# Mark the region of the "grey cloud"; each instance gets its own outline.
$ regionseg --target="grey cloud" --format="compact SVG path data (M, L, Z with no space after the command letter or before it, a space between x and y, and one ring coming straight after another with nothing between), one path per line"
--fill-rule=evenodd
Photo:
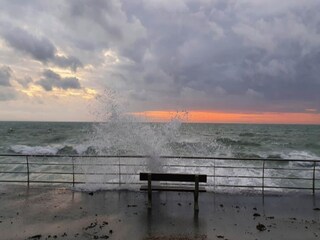
M184 108L201 109L246 110L263 111L299 111L304 108L320 109L320 87L319 83L320 41L320 0L303 1L299 0L284 1L272 0L247 0L239 1L229 0L169 1L125 0L117 1L87 0L54 1L42 0L27 4L34 14L46 12L46 24L40 24L32 18L28 19L27 15L17 15L13 24L20 21L32 30L33 24L44 37L36 37L29 32L22 37L28 44L15 39L14 33L6 37L14 48L27 53L40 61L62 67L68 67L75 71L85 65L91 65L89 76L95 86L107 86L128 93L129 99L141 108L152 109L163 106L174 109L177 104L185 104ZM38 83L49 91L54 87L63 88L80 87L78 79L64 79L52 73L44 73ZM107 50L115 52L120 62L106 63L103 53ZM11 16L18 7L23 12L24 3L12 5L12 1L6 1L6 5L10 5ZM71 56L61 56L56 53L58 48L80 58L84 63ZM42 46L41 50L31 50L33 45L29 42L37 43Z
M56 65L63 68L68 68L68 66L71 70L76 71L78 67L79 68L82 68L83 66L82 62L77 58L72 56L67 57L63 56L55 56L55 57L53 61L55 64Z
M12 86L10 82L10 81L12 77L12 71L10 67L6 66L1 66L0 69L0 101L7 101L11 100L16 99L17 95L17 93L15 89Z
M10 81L12 73L12 71L10 67L6 66L1 66L0 69L0 86L11 86Z
M305 106L311 105L316 108L320 107L319 63L320 41L320 19L317 14L320 9L320 3L316 1L311 1L306 4L302 4L297 1L288 2L281 4L270 4L265 1L246 0L246 4L230 1L223 1L217 0L207 4L184 1L183 14L173 14L170 10L152 5L152 9L136 2L126 1L125 9L129 15L136 15L147 29L150 45L146 45L150 56L143 63L136 62L147 74L138 75L142 80L128 80L131 95L141 92L146 93L143 99L152 99L155 95L159 96L158 100L166 98L178 101L186 96L183 89L188 88L199 94L204 100L195 105L190 101L190 107L203 109L218 108L235 110L245 108L257 111L270 110L278 111L280 105L289 111L300 110ZM160 87L165 78L160 74L160 71L174 80L168 84L173 91L167 91ZM222 96L217 97L215 90L218 86L226 93Z
M41 86L42 87L47 91L52 91L54 87L66 90L69 89L80 89L81 87L81 85L78 78L72 77L63 78L58 74L54 72L51 70L46 70L43 72L43 76L38 82L37 80L36 84Z
M26 76L23 78L16 79L16 80L21 86L25 87L25 88L29 86L29 84L33 82L33 80L30 76Z
M42 62L46 62L54 57L56 50L55 46L47 39L44 37L37 37L30 34L30 33L23 29L19 28L10 28L5 31L4 35L3 35L6 41L13 47L21 51L29 54L34 58Z
M54 45L48 38L41 36L36 36L25 30L17 27L7 27L7 29L3 31L3 36L7 43L12 47L20 51L28 54L35 59L43 63L52 63L57 66L64 68L69 68L74 71L75 71L79 68L83 67L82 62L77 58L73 56L61 56L57 55L57 49Z

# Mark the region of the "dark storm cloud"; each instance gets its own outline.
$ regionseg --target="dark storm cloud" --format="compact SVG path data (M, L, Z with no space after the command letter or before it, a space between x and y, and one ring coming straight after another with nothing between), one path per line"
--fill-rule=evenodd
M2 34L8 44L18 51L26 53L41 62L75 70L90 65L91 82L99 86L107 86L126 93L133 102L142 109L166 108L171 109L181 106L192 109L216 109L240 111L302 111L306 108L320 109L320 82L319 78L320 60L320 2L316 0L303 1L299 0L282 1L274 0L201 0L197 1L185 0L136 0L108 1L96 0L90 1L82 0L58 1L35 0L26 2L22 1L1 1L0 6L3 18L14 26L24 25L26 30L19 28L2 28ZM42 79L37 82L49 92L54 87L63 88L80 88L78 79L64 79L52 73L44 73ZM57 55L58 49L67 52L67 56ZM106 51L114 52L115 57L106 56Z
M195 109L248 109L259 111L266 109L270 111L302 111L304 106L312 106L320 109L320 85L319 75L320 63L319 59L320 47L320 19L317 13L320 9L320 3L316 1L309 1L303 4L298 1L286 2L279 4L275 1L247 1L174 1L172 6L167 1L143 1L138 2L125 1L125 8L128 15L138 16L143 25L147 28L150 45L145 45L149 52L149 58L141 64L145 72L141 81L136 84L136 94L144 92L146 96L138 95L142 99L151 100L155 95L161 95L173 99L177 96L185 99L187 91L189 95L198 94L202 100L189 101L188 106ZM169 86L167 90L160 87L163 81ZM161 101L160 96L156 100ZM280 110L279 105L284 106Z
M32 35L26 31L22 29L18 28L11 28L6 31L3 36L8 43L13 47L16 49L29 54L35 59L36 59L42 62L46 62L54 57L56 50L56 49L52 43L47 39L43 37L37 37Z
M63 56L55 56L53 60L53 61L55 64L56 65L63 68L68 68L68 66L71 70L76 71L78 67L79 68L83 67L83 65L80 60L75 57L71 56L67 57Z
M11 86L10 82L11 74L12 76L12 71L10 67L6 66L1 66L0 69L0 86Z
M41 86L42 87L47 91L52 91L54 87L66 90L69 89L80 89L81 87L79 80L80 79L78 79L74 77L69 77L63 78L58 74L54 72L51 70L46 70L43 72L43 76L38 82L37 80L36 84Z
M3 37L10 46L20 51L28 54L35 59L43 63L51 62L57 66L64 68L69 68L75 72L79 67L83 67L81 61L77 58L73 56L61 56L57 55L57 49L51 41L45 37L41 36L36 36L23 29L16 27L7 27L7 29L3 30Z

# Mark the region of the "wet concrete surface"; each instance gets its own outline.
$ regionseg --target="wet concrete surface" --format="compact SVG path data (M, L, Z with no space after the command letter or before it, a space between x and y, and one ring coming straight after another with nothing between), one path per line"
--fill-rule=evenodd
M0 185L0 239L144 239L149 240L188 239L254 239L285 239L296 240L320 239L320 195L314 196L310 194L300 195L295 194L277 195L258 195L205 193L200 194L199 203L200 211L196 214L193 209L193 193L159 192L153 192L153 207L151 211L146 208L147 192L121 191L102 191L93 193L73 191L69 189Z

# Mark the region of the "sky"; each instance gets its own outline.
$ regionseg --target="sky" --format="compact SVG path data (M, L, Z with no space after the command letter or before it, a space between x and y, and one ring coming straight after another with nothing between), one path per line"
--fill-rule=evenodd
M0 5L0 120L37 121L94 121L95 117L91 109L95 99L107 89L115 92L130 114L147 117L150 121L167 121L175 111L187 111L189 122L289 123L301 123L320 124L320 14L320 0L314 0L162 0L67 0L1 0Z

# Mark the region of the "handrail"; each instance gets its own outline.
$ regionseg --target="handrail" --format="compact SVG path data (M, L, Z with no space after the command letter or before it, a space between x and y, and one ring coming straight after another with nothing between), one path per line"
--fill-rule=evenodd
M149 158L172 159L186 159L209 160L230 160L253 161L261 161L265 160L270 161L283 161L300 162L304 161L309 162L320 162L320 159L295 159L273 158L252 158L230 157L208 156L174 156L168 155L170 156L163 155L159 156L145 155L63 155L57 154L59 155L41 154L0 154L0 157L31 157L54 158L91 158L89 157L96 158Z
M204 156L160 156L156 157L147 155L54 155L32 154L0 154L0 159L2 157L15 158L13 162L11 162L7 159L0 161L0 167L4 165L12 166L13 165L24 167L19 172L13 167L9 168L0 168L0 178L0 182L21 183L40 183L64 183L71 184L74 188L76 184L85 183L87 182L79 179L83 176L90 176L95 175L98 177L108 176L113 179L107 183L113 185L117 184L120 188L126 181L126 177L136 177L137 173L135 169L141 169L147 167L147 163L144 161L136 164L130 163L130 159L156 159L205 160L205 162L201 161L181 161L181 164L176 162L163 162L162 167L169 171L181 168L185 171L189 171L193 169L201 169L207 172L207 176L212 180L205 185L215 189L219 187L226 188L246 188L261 189L263 195L266 189L300 189L311 190L314 195L316 190L320 190L320 159L291 159L269 158L239 158ZM15 180L5 179L1 179L5 174L26 174L26 179L22 180L21 177ZM278 180L284 184L286 180L296 180L311 183L308 185L281 185ZM88 163L79 161L87 158L93 158L97 159L108 158L113 158L113 162L102 162L100 161ZM266 164L274 162L291 163L303 162L308 163L306 166L292 165L286 165L276 166ZM39 158L48 159L58 158L69 159L65 162L55 161L44 161L38 162L33 158ZM236 173L231 172L249 170L250 175ZM244 184L240 181L247 179L252 179L251 184ZM281 176L285 171L290 171L299 174L295 175L290 175L291 173ZM77 168L91 168L91 171L86 171L82 172ZM47 175L49 180L41 178L40 174ZM100 172L102 168L113 169L113 170ZM25 158L25 161L18 162L16 158L21 158ZM257 166L250 162L260 162ZM227 184L222 181L227 180L232 184ZM268 175L274 171L277 175ZM64 167L65 172L57 167ZM130 184L138 185L137 181ZM51 177L54 175L60 176L57 178ZM238 180L233 184L232 179ZM65 179L63 178L70 176L70 178ZM276 181L270 183L270 180ZM128 159L127 162L122 160ZM241 165L236 164L241 163Z

